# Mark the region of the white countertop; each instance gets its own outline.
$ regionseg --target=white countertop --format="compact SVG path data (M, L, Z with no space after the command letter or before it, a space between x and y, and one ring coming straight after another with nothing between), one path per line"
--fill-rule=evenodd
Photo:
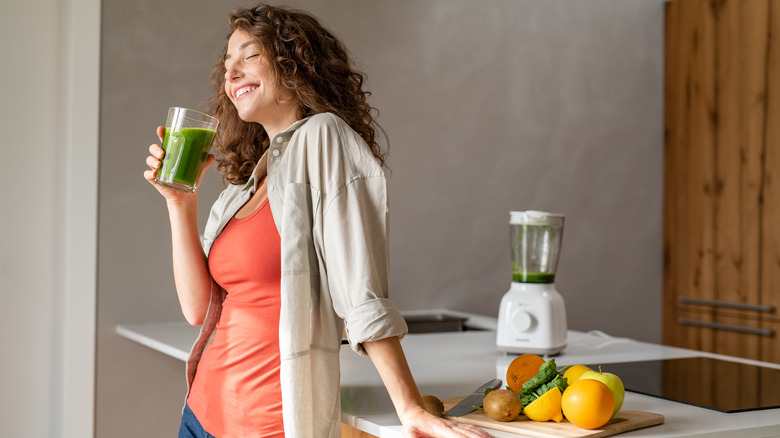
M444 333L408 334L402 342L408 361L421 392L444 399L468 394L481 384L493 378L505 378L506 368L515 356L498 351L495 345L495 332L486 330ZM623 407L627 409L652 412L664 415L665 420L663 424L620 434L627 437L780 437L780 409L763 410L750 412L726 413L664 400L627 391ZM368 358L356 354L347 346L342 346L341 359L342 383L342 422L378 437L402 437L400 423L379 376ZM766 366L780 369L780 365L759 362L612 337L599 332L588 333L568 331L567 348L555 358L559 366L581 363L608 363L696 356L706 356ZM123 336L181 360L186 360L190 347L198 333L198 328L190 326L185 322L133 324L117 326L117 332ZM490 318L476 317L474 325L490 329ZM520 435L491 430L497 438L514 438Z

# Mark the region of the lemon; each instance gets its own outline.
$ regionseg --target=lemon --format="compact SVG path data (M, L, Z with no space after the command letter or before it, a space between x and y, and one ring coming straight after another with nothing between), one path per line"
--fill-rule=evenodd
M529 404L524 408L523 412L529 419L542 422L551 420L557 422L561 422L563 418L561 407L561 402L562 396L560 391L556 386Z
M568 384L570 385L580 378L583 373L587 371L593 371L592 369L584 365L579 364L570 367L566 371L563 376L568 379Z

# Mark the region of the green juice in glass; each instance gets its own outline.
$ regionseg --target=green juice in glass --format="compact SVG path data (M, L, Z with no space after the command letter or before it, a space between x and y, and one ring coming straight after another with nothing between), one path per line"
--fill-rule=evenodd
M162 147L165 152L162 165L158 170L156 182L182 191L194 192L201 172L215 135L217 131L211 129L190 127L181 127L174 130L166 127Z

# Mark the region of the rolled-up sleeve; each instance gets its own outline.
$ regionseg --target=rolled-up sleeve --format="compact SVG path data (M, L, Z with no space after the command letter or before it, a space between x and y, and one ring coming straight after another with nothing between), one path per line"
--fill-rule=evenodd
M345 321L347 338L354 351L363 354L362 342L396 336L403 337L408 331L406 322L388 296L389 264L387 191L384 175L355 178L347 184L323 207L323 247L327 270L328 284L335 312Z
M346 335L352 349L359 353L364 354L363 342L387 338L396 336L400 338L408 332L405 320L400 314L392 301L386 298L378 298L373 300L365 302L350 309L345 318Z

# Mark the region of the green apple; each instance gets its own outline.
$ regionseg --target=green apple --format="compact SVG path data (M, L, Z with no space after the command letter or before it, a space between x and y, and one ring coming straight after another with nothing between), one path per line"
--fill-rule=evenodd
M579 380L586 379L592 379L600 381L606 385L610 389L614 396L615 404L612 416L613 418L615 416L622 406L624 400L625 392L624 386L620 378L616 374L602 372L601 366L598 371L586 371L580 376Z

